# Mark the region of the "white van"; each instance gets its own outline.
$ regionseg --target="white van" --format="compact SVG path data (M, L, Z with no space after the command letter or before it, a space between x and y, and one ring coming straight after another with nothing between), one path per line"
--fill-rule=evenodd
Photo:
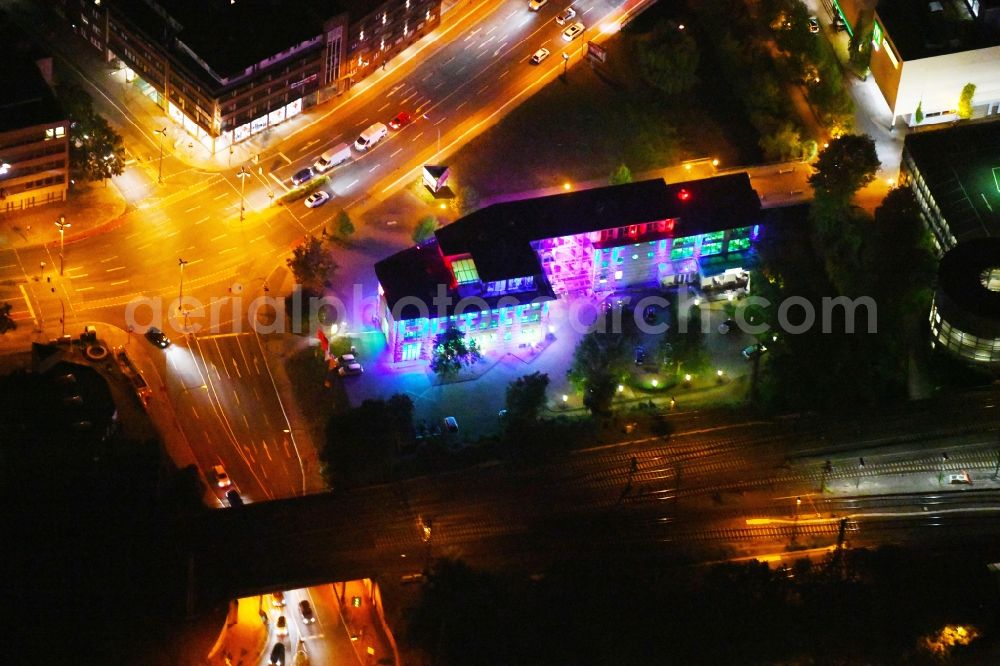
M355 149L361 152L368 150L388 135L388 127L382 123L374 123L362 132L354 145Z
M313 166L313 170L318 173L322 173L350 159L351 155L350 146L345 143L341 143L322 154Z

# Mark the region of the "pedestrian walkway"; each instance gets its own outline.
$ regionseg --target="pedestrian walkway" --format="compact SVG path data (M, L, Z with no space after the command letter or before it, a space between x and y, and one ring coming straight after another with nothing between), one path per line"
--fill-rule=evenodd
M270 624L266 625L262 622L260 614L265 603L260 596L256 598L247 598L231 603L239 605L235 609L231 608L230 613L216 643L206 658L209 666L255 666L260 663L268 642Z
M11 213L0 213L0 249L13 248L22 248L41 245L58 246L60 239L60 232L55 222L62 217L66 223L64 243L72 243L106 231L123 221L127 206L127 202L113 182L77 184L66 200Z
M332 585L340 603L341 612L360 664L367 665L389 663L399 663L394 639L380 612L381 600L380 592L369 578L339 583Z

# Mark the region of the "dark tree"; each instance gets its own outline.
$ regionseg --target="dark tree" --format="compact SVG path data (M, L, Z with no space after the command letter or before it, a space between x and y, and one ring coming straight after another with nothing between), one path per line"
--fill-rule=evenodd
M327 285L337 266L326 244L317 237L310 235L297 247L293 251L293 256L286 261L293 274L297 283L301 284L304 290L311 293L321 293Z
M583 390L583 403L595 416L609 414L618 383L625 377L632 342L625 333L593 330L583 337L575 350L571 366L567 374L578 390Z
M506 392L506 403L508 426L515 428L532 424L537 421L546 401L546 390L549 384L549 376L544 373L536 372L521 377L508 385Z
M467 367L473 365L481 359L482 355L479 347L474 340L466 340L465 334L456 327L450 327L445 331L437 335L434 342L431 361L431 369L442 378L451 378L457 375L463 367Z
M823 194L847 201L853 194L873 180L880 165L873 140L866 135L847 134L830 141L829 146L821 151L814 166L815 172L809 177L809 181L818 195Z
M433 216L427 216L418 221L412 235L412 240L416 243L421 243L431 238L439 225L437 219Z
M407 395L395 394L387 400L365 400L357 407L347 412L333 415L327 424L325 444L320 452L324 478L330 487L351 486L388 481L394 457L399 451L408 447L413 440L413 402Z
M337 235L344 239L348 238L355 233L355 227L349 215L345 210L341 209L338 213L334 221L334 228Z
M70 119L69 140L71 169L75 178L90 181L102 180L123 174L125 155L122 137L113 130L105 119L94 111L90 96L76 86L59 87L59 97Z
M631 170L624 164L620 164L611 174L609 178L609 183L612 185L616 185L625 184L633 182L633 178Z
M697 81L696 73L700 58L698 48L694 39L670 21L659 26L650 34L639 39L636 44L637 54L641 75L649 84L668 95L677 95L690 89Z
M10 313L12 308L11 303L4 302L0 307L0 336L15 329L17 325Z

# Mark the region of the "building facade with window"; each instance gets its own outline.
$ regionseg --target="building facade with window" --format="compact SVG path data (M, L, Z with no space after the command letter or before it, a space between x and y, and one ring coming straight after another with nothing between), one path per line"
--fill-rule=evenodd
M746 270L759 229L760 201L745 173L669 185L659 179L490 205L438 230L432 239L375 264L379 287L378 323L386 337L393 362L429 360L435 336L452 326L457 327L486 349L541 341L547 331L547 319L554 304L580 298L595 304L610 295L690 284L701 290L729 289L746 284Z
M346 90L438 25L440 18L440 0L262 0L208 0L200 3L187 0L59 0L60 11L77 33L99 50L107 62L119 64L124 94L133 87L152 99L189 135L215 153L299 114L304 109Z
M939 266L938 283L930 313L930 327L933 346L938 346L968 362L1000 367L1000 238L981 238L959 244L944 255Z
M872 11L872 0L829 0L831 13L842 18L850 34L860 26L871 25L871 72L892 114L893 125L899 117L910 126L951 121L957 119L958 102L964 86L970 83L976 86L973 103L975 116L1000 114L1000 9L1000 0L879 0Z
M1000 120L983 119L950 127L912 133L905 138L900 171L900 184L911 188L919 205L921 218L931 233L938 253L942 254L962 242L988 236L1000 236Z
M13 212L36 206L65 200L69 185L68 121L43 74L51 73L51 59L35 57L17 48L16 36L5 26L0 26L0 36L5 45L4 65L0 69L0 171L0 212Z

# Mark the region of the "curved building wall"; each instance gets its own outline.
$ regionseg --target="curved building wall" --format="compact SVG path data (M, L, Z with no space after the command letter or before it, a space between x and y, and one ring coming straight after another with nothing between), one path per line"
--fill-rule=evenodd
M933 346L939 345L961 358L978 364L1000 364L1000 238L983 238L960 243L942 257L938 272L938 285L930 311L929 320Z

